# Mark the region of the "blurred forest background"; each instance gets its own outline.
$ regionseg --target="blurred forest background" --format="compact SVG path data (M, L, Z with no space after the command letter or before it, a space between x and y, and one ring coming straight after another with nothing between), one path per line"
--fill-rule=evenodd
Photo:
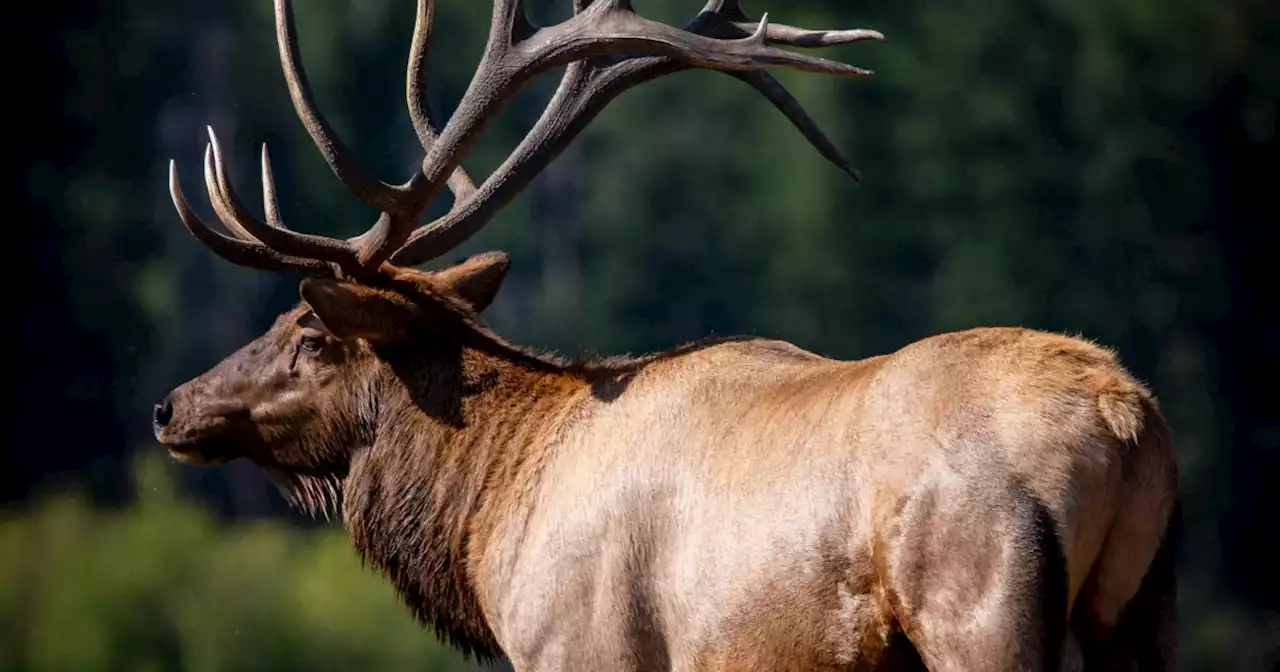
M1110 346L1157 392L1178 436L1188 529L1182 556L1183 669L1266 671L1280 662L1280 418L1270 390L1280 378L1280 322L1273 276L1280 209L1280 4L1270 0L789 0L748 7L794 25L879 28L890 41L834 49L830 56L877 70L864 82L787 73L779 76L865 172L860 186L825 162L766 101L731 77L709 72L680 73L624 95L523 195L458 255L493 247L512 252L516 265L488 320L511 340L568 353L650 351L716 332L782 337L821 354L850 358L886 352L933 333L979 325L1023 325L1084 335ZM5 449L0 460L0 670L153 670L470 669L414 623L382 580L362 568L339 528L290 513L267 481L246 463L205 471L173 465L151 438L148 409L166 390L207 368L260 331L297 298L297 279L241 270L201 247L181 226L166 191L167 160L176 156L199 212L209 213L199 180L206 123L221 132L241 194L257 193L257 142L271 143L286 219L298 229L346 236L365 228L373 216L338 186L295 118L279 68L268 0L23 2L22 15L5 18L5 164L16 167L5 227L12 293ZM298 1L301 44L320 104L356 152L388 181L403 180L420 153L405 112L402 79L414 0L342 2ZM440 0L430 86L437 111L448 112L461 96L488 33L489 3ZM492 170L538 116L559 72L546 75L510 106L464 165L477 177ZM679 25L698 11L701 0L648 0L638 10ZM564 18L570 3L532 2L544 22Z

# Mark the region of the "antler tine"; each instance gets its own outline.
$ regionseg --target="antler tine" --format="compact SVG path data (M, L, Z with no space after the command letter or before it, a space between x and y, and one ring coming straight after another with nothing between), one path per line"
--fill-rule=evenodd
M438 126L429 104L425 84L429 45L434 23L434 0L418 0L417 13L410 50L406 81L406 97L412 123L424 150L429 152L439 135ZM475 184L460 164L455 169L448 183L455 200L455 206L469 198L475 190Z
M410 236L422 211L439 192L441 185L440 177L449 170L447 185L454 195L454 211L475 193L475 185L460 163L461 153L456 143L445 154L449 159L438 173L418 172L405 184L395 188L397 200L395 207L383 208L382 214L372 228L359 236L348 241L356 249L359 260L366 268L375 268L390 257ZM416 17L406 76L406 96L412 123L425 152L423 167L429 164L440 143L440 135L429 105L424 85L429 44L434 21L434 0L418 0Z
M239 220L239 215L243 214L243 209L233 192L228 193L231 188L229 181L223 171L221 150L216 136L211 127L207 127L210 138L204 156L204 169L206 189L216 216L230 232L239 238L250 241L259 240Z
M263 142L261 154L261 175L264 206L264 212L267 224L275 229L290 230L279 213L279 207L274 180L274 176L267 145Z
M332 270L326 263L314 259L293 257L281 254L258 242L225 235L212 229L191 210L181 188L176 161L170 161L169 187L172 200L183 224L196 238L224 259L241 266L268 271L284 271L297 270L319 272Z
M765 14L754 34L748 37L732 40L719 40L677 29L642 17L629 10L620 9L581 31L576 40L584 56L599 51L617 52L622 50L611 45L628 44L638 49L679 59L698 67L722 70L751 70L773 67L783 67L809 72L847 77L864 77L872 74L869 70L835 61L782 50L768 45L768 20Z
M441 218L415 231L406 244L391 257L393 264L416 265L436 257L463 243L516 195L585 128L605 106L624 91L650 80L704 64L702 59L685 58L686 52L675 55L635 55L618 59L592 58L570 64L553 99L522 143L466 203ZM742 44L742 38L773 41L776 33L779 42L817 46L820 39L834 45L883 38L878 32L869 30L815 31L763 22L748 26L737 1L711 0L701 13L685 26L683 33L714 41ZM766 71L715 67L751 85L775 105L825 158L858 180L859 174L854 164L844 157L794 97ZM592 3L575 0L575 9L580 13ZM860 69L835 74L871 74Z
M841 152L803 107L785 87L767 72L730 72L726 73L748 84L758 91L786 116L816 150L826 159L856 180L861 180L861 174L857 167Z
M330 125L316 104L302 63L291 0L275 0L275 19L280 61L296 113L336 177L366 205L385 211L398 211L403 193L400 188L381 182L359 163Z
M763 20L754 35L738 40L715 39L642 18L631 9L629 0L598 0L580 3L581 10L564 23L535 30L527 22L520 0L499 0L495 5L492 32L482 62L455 115L424 160L422 171L426 179L416 189L426 192L457 164L458 156L467 150L483 127L522 82L548 69L586 58L632 51L670 57L693 66L721 70L754 70L781 67L848 77L870 76L870 71L842 63L767 46L768 24Z
M326 237L296 232L264 223L253 216L243 205L230 182L222 149L216 133L208 127L210 141L206 148L205 163L206 185L215 213L224 224L241 238L260 241L268 247L284 255L332 262L352 273L360 268L355 250L347 242ZM264 199L269 221L280 221L269 157L264 143L263 152L263 183Z
M884 35L878 31L866 29L838 30L813 30L778 24L769 24L767 31L767 40L772 43L805 48L818 48L842 45L865 41L884 41ZM745 34L749 35L757 31L760 20L749 17L742 8L739 0L711 0L703 11L717 14L732 23Z
M478 231L533 180L547 164L554 160L607 104L621 92L646 81L691 67L662 57L635 57L601 68L594 59L570 63L559 86L538 121L517 147L467 201L444 216L418 229L390 259L392 263L404 266L418 265L435 258L459 246Z
M779 49L769 43L822 47L880 37L873 31L813 31L787 26L771 26L765 17L751 27L737 0L712 0L690 29L682 30L639 17L628 0L573 0L575 15L558 25L537 29L528 21L522 0L495 0L488 46L455 115L438 132L423 86L434 13L433 0L419 0L405 88L411 119L426 153L417 172L403 185L391 185L377 180L351 154L317 108L302 64L291 0L274 0L276 30L282 67L297 114L336 177L365 203L382 211L377 223L357 237L341 240L290 231L280 218L269 159L264 145L262 175L266 224L246 211L231 185L220 145L212 131L206 157L206 184L214 210L233 236L213 231L191 212L178 184L176 166L171 166L171 193L185 227L219 254L241 265L276 270L291 268L360 276L373 272L394 255L398 263L418 263L460 243L477 230L551 161L614 96L646 80L694 66L731 72L764 93L828 159L857 174L786 90L761 69L781 67L853 78L872 74L855 66ZM459 164L481 131L520 86L542 71L567 64L565 79L541 119L509 159L478 189ZM446 184L456 195L450 214L415 231L420 214Z

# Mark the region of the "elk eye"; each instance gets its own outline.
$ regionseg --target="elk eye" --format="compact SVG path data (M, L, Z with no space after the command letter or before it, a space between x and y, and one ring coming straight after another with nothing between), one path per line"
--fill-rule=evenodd
M323 347L326 339L323 333L317 331L305 330L302 334L300 342L300 347L304 352L313 353L319 352Z

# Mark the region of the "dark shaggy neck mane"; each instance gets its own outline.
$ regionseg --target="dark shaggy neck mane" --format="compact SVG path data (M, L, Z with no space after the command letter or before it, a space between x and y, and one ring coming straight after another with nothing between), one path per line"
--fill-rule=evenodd
M482 332L469 329L460 334L436 334L429 346L409 346L378 354L387 365L374 393L379 403L377 428L372 446L354 455L344 487L344 513L349 533L363 558L385 573L420 622L432 625L441 637L464 652L486 661L501 654L483 613L470 570L487 549L487 537L499 521L525 505L522 495L536 476L544 449L556 441L560 426L587 386L557 361L520 350Z
M343 483L343 513L350 535L363 559L384 573L419 620L434 627L438 635L467 654L486 661L502 655L484 616L470 570L486 551L488 538L498 521L527 512L526 494L533 491L545 450L556 443L573 410L588 394L619 393L633 374L652 362L685 354L729 339L693 344L653 356L573 362L512 346L475 321L466 321L453 333L435 336L430 346L418 345L378 353L388 367L371 392L379 407L372 445L355 452ZM329 483L310 476L302 478L313 490Z

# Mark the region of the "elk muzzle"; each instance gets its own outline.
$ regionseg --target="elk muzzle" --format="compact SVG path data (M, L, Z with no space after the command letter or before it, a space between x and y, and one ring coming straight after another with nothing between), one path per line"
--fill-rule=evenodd
M172 456L184 462L195 464L216 464L228 461L236 456L230 430L239 412L224 404L212 403L197 379L174 390L153 407L153 430L156 440L166 446Z

